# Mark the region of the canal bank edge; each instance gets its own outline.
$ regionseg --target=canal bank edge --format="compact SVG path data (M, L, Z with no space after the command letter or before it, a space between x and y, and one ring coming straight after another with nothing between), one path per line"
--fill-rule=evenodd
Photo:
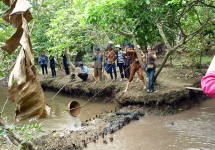
M95 84L92 82L70 81L69 75L64 78L54 79L49 78L43 79L39 79L42 87L45 90L59 91L61 88L61 93L63 93L75 97L84 97L88 100L95 101L112 102L116 102L121 107L132 105L138 105L143 106L148 108L149 113L157 115L168 115L175 114L181 111L186 110L190 108L195 105L197 105L207 97L202 91L192 90L184 88L187 86L198 86L200 81L198 77L185 79L180 77L175 79L168 78L168 82L164 82L163 80L158 80L155 85L156 91L152 93L148 93L142 89L142 83L132 83L127 93L124 93L123 91L127 81L122 82L120 81L103 81Z

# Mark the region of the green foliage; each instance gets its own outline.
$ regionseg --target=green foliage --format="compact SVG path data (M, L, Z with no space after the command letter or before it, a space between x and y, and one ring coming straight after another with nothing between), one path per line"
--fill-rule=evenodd
M4 127L0 126L0 136L5 136L5 137L12 132L16 134L16 136L21 138L22 140L22 142L18 145L17 149L23 150L23 146L22 145L27 142L32 140L34 137L36 135L41 132L43 132L43 130L41 124L36 123L34 124L27 124L19 126L9 125L11 126ZM2 143L4 143L3 139L2 141L0 141Z

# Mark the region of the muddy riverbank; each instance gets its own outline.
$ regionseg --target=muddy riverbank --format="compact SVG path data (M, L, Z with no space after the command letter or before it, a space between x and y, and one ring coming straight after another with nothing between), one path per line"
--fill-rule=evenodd
M40 76L39 79L44 90L58 91L62 89L59 94L65 94L69 96L82 98L86 101L97 102L116 102L122 108L120 109L111 110L111 112L102 113L95 116L90 119L81 121L76 118L71 119L69 125L68 123L69 128L54 130L50 133L42 136L35 136L33 142L37 149L50 149L54 150L61 149L81 149L89 147L89 148L98 147L94 149L99 149L102 147L108 149L108 148L112 142L114 147L120 146L113 143L120 139L115 139L114 135L118 135L117 131L125 127L132 131L132 128L126 126L128 123L137 124L136 128L141 130L134 130L134 135L131 131L129 133L131 137L136 138L142 135L136 134L140 131L148 132L142 128L139 127L145 119L144 115L145 113L153 118L154 114L157 116L171 115L176 114L192 107L199 106L201 101L206 97L201 91L189 90L185 88L192 86L199 87L199 80L203 74L197 72L193 73L188 70L177 70L166 68L165 67L155 85L155 92L149 94L144 90L143 90L140 82L136 83L134 79L127 93L123 92L127 81L110 81L108 80L95 84L92 81L84 83L77 79L72 82L69 76L65 76L61 73L58 77L54 79L50 77L46 78ZM121 145L122 148L127 149L133 149L127 145ZM179 122L175 121L168 121L168 124L173 125ZM133 147L140 147L141 140ZM154 124L158 124L155 120ZM147 116L146 120L150 118ZM153 135L157 134L152 132ZM147 147L153 146L152 144ZM150 136L144 136L145 138ZM125 137L125 140L129 137ZM109 146L104 146L108 144ZM134 120L141 120L137 121Z
M96 84L91 81L85 82L81 82L77 77L75 81L71 81L70 76L63 76L62 73L56 79L50 78L44 78L40 77L39 79L44 90L52 90L57 91L61 90L61 93L73 96L74 97L86 97L86 99L92 101L117 102L120 107L131 105L138 105L145 106L149 108L149 112L153 113L157 115L164 115L175 114L181 111L186 110L190 108L194 105L200 102L206 98L202 91L194 90L190 90L185 87L199 87L199 81L203 74L199 72L195 71L191 71L186 69L176 69L164 68L162 71L155 84L155 92L151 93L147 93L142 87L142 83L138 82L136 84L136 78L132 83L129 89L126 93L123 92L127 81L110 81L107 77L107 79Z

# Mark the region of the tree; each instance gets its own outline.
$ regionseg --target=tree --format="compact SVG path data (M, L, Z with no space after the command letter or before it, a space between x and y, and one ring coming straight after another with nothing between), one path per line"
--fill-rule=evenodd
M135 44L135 37L138 32L145 34L144 38L137 37L141 40L146 41L143 43L149 43L154 40L149 41L148 37L152 36L157 37L159 32L159 36L165 43L167 47L167 51L163 60L155 75L155 80L159 74L170 56L177 50L181 48L195 37L212 21L211 16L214 12L214 2L205 0L204 1L194 0L170 0L161 0L163 1L155 0L148 1L136 0L105 0L103 1L91 0L90 3L84 3L87 1L76 1L76 5L85 4L80 10L84 13L86 23L96 24L100 26L105 30L110 28L115 30L119 33L126 36L130 36ZM202 10L205 10L206 15L201 14ZM201 18L201 23L198 22L199 18ZM152 38L150 39L160 39L158 38Z

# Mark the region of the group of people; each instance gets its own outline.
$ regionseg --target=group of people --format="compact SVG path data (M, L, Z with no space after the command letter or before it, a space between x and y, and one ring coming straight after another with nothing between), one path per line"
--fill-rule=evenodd
M106 72L110 75L110 80L117 80L117 74L116 67L120 68L119 69L120 77L120 81L127 79L128 81L124 92L127 92L128 88L134 77L137 73L139 81L142 81L143 89L147 88L147 92L152 93L154 90L154 75L156 67L155 62L157 58L156 54L148 45L146 54L141 50L139 44L135 50L134 44L130 44L126 42L123 44L123 48L118 44L113 49L113 44L107 44L107 50L102 54L100 48L96 48L96 52L93 57L94 65L94 73L95 83L100 82L102 75L102 71L103 67ZM52 55L48 60L48 58L43 52L39 58L39 62L41 66L44 77L47 77L48 73L47 66L49 60L53 79L56 77L56 72L55 68L56 60ZM86 67L81 61L79 64L80 69L77 75L81 78L83 82L87 81L90 72L87 66ZM69 64L70 66L70 60L68 55L69 54L65 52L62 56L62 60L65 72L68 75L70 75ZM149 81L148 82L148 86L146 86L146 81L143 74L144 69L148 76ZM71 76L75 74L71 73Z
M147 53L143 53L141 50L139 45L138 44L137 49L134 48L134 44L130 44L126 42L125 44L124 42L124 47L122 48L119 44L115 46L115 49L113 49L111 44L107 44L107 50L104 54L104 60L103 59L103 53L102 55L99 48L96 49L96 53L93 58L94 62L94 75L96 80L95 83L100 81L102 73L102 62L104 61L104 66L106 71L106 72L110 74L110 79L113 80L117 80L116 63L119 68L120 75L122 80L127 77L128 81L124 92L127 92L129 86L133 79L135 74L137 73L139 80L141 80L143 84L143 89L146 89L146 82L143 75L143 68L147 72L149 81L148 84L147 92L152 93L154 90L154 75L156 67L155 62L157 58L156 54L148 45L147 49ZM139 53L141 58L137 58ZM142 65L144 66L141 66L141 60L143 61ZM113 74L114 72L114 76L113 78Z

